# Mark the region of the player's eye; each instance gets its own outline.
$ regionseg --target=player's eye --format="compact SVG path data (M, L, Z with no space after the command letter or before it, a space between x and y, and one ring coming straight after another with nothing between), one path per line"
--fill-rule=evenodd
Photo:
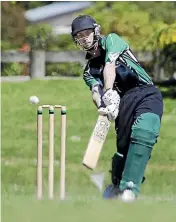
M93 29L89 29L87 30L82 31L78 33L77 34L77 38L81 38L89 36L93 31Z

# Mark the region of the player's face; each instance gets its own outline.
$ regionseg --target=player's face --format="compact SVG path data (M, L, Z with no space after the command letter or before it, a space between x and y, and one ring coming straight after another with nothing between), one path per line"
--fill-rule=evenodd
M86 50L87 50L92 47L94 40L94 30L92 29L88 29L86 30L85 30L78 32L75 38L75 39L79 45L85 49Z

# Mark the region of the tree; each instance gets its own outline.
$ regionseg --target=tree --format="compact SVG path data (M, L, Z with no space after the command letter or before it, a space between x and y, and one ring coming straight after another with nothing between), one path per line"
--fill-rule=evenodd
M149 13L150 18L151 22L156 21L162 21L163 23L172 24L176 19L176 12L175 14L176 8L176 2L172 1L171 2L163 1L158 2L152 1L148 2L138 1L140 2L136 2L136 3L141 10L146 11Z
M110 32L115 32L124 38L130 45L134 50L143 50L144 48L147 50L151 50L151 47L145 44L150 36L155 32L155 30L161 27L165 24L170 24L176 20L175 5L173 2L113 2L96 2L92 7L84 11L85 14L89 14L95 18L102 26L102 34L106 34ZM102 13L96 13L100 11Z
M8 3L10 2L2 2L2 6L1 27L1 38L3 42L7 42L10 43L10 44L18 47L22 45L24 42L25 35L26 23L24 16L24 10L22 7L11 4Z

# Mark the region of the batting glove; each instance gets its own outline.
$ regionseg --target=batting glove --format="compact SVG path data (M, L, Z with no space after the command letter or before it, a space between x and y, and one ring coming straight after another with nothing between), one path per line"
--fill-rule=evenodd
M108 106L114 104L116 105L114 106L119 106L120 102L120 97L118 93L117 92L117 91L110 89L108 89L104 94L102 97L102 99L105 105Z
M107 106L104 108L105 107L101 107L98 109L98 113L101 115L106 115L108 117L109 121L113 121L117 118L119 111L119 107L114 104L110 104L112 105Z

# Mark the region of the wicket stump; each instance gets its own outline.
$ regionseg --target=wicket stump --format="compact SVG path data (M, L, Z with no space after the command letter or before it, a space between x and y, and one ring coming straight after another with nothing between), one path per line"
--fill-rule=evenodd
M42 140L43 132L43 120L42 116L43 112L43 108L48 108L49 110L49 145L48 176L48 195L49 199L53 199L54 197L54 113L55 109L61 109L61 132L60 163L60 198L61 200L65 199L65 164L66 142L66 108L65 106L57 105L43 105L38 107L37 114L37 141L38 139L37 146L37 199L42 199L43 195L43 185L42 180L43 182L42 168L43 164L42 163L42 159L43 144L42 146L43 138Z

